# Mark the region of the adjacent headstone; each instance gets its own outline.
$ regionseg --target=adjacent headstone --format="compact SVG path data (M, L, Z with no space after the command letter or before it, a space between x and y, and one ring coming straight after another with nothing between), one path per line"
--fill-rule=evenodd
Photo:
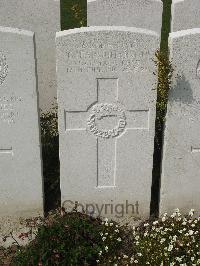
M57 101L54 99L56 96L56 69L55 46L55 39L56 31L60 30L60 0L2 0L0 2L0 26L11 27L23 29L28 30L35 32L36 40L36 46L37 68L39 86L40 104L40 108L44 110L48 110L52 107L51 105Z
M142 28L149 29L155 31L160 34L161 30L162 22L162 17L163 5L161 0L87 0L87 22L88 26L126 26Z
M195 28L199 28L200 26L200 1L198 0L173 0L172 5L172 15L171 28L171 32L174 32L189 29Z
M161 189L160 213L171 212L176 208L180 208L182 212L187 213L192 207L200 212L200 180L199 176L200 170L200 137L199 133L200 129L200 45L200 29L195 29L182 31L171 34L169 39L171 52L171 58L174 69L174 75L172 87L169 96L168 111L166 120L166 124L164 140L164 150Z
M88 208L97 215L108 216L121 216L130 215L144 217L148 217L150 206L153 156L156 97L156 68L154 63L155 53L159 46L159 36L154 32L135 28L121 27L91 27L87 28L77 29L57 33L57 65L58 89L60 148L62 205L72 208L77 200L88 212Z
M11 223L20 217L25 218L40 215L43 213L42 173L39 131L39 126L36 77L35 56L34 35L32 32L0 27L0 246L2 243L2 238L4 232L10 233L12 228L8 224L9 217L12 217Z

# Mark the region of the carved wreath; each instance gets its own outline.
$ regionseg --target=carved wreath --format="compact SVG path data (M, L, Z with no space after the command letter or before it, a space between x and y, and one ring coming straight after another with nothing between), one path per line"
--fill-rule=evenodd
M109 138L113 138L118 136L125 130L126 124L126 118L124 110L117 104L109 103L101 103L94 106L93 106L91 114L87 122L90 131L97 137L109 139ZM96 120L100 120L105 117L111 117L113 116L118 117L119 119L118 124L115 128L108 130L99 130L96 124Z
M5 55L0 51L0 85L4 83L2 82L4 82L6 77L8 73L8 66L7 64Z

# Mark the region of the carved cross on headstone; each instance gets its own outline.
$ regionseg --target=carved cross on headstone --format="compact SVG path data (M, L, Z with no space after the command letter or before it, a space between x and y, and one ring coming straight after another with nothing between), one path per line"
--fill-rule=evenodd
M89 107L86 111L69 111L65 110L65 127L66 131L87 130L91 136L96 138L97 168L97 187L103 188L116 186L116 175L117 153L117 146L118 138L120 138L130 130L140 129L145 130L149 130L149 110L128 110L119 102L118 95L118 78L101 78L97 80L97 101Z
M3 154L9 154L13 156L13 151L12 147L6 148L1 148L0 146L0 155Z
M191 152L194 153L198 153L199 152L200 154L200 148L192 147L191 148Z

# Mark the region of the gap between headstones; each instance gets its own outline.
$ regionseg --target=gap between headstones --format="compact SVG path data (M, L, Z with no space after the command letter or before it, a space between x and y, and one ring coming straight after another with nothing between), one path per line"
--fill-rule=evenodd
M156 112L155 131L154 152L153 162L152 179L151 199L150 214L150 215L154 217L155 216L156 218L159 214L160 189L162 159L163 135L164 131L164 117L161 122L161 120L158 116L158 105L157 108ZM169 57L168 48L168 39L170 31L171 15L171 10L172 0L162 0L163 2L163 9L162 24L161 39L160 52L166 56L167 58ZM157 104L159 99L159 98L159 94L157 98Z

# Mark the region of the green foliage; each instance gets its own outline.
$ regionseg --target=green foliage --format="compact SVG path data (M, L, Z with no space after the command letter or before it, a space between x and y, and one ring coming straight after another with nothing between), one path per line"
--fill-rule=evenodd
M156 265L167 266L180 265L184 266L195 265L200 265L200 218L192 219L193 211L192 209L188 216L184 217L180 214L178 209L170 216L165 215L157 221L142 224L140 227L134 230L134 259L138 261L137 265Z
M59 169L60 168L59 161L59 145L58 126L57 107L53 107L51 111L44 113L42 113L40 118L41 128L42 149L43 165L44 186L45 200L45 212L55 208L59 206L60 200L60 191L59 174L60 176Z
M172 0L163 0L163 7L162 26L161 37L160 52L156 52L156 62L155 62L158 67L158 77L157 98L156 113L155 134L154 155L153 164L152 181L152 185L151 196L152 194L151 203L151 214L157 217L159 210L159 200L160 182L160 178L162 158L162 148L163 136L165 117L167 109L168 92L170 88L171 82L171 78L173 70L170 62L168 58L168 38L170 30L171 6Z
M45 143L50 143L52 138L53 137L57 137L58 135L58 131L57 118L58 120L57 111L57 106L55 107L53 107L50 111L41 113L40 120L41 126L41 130L42 142Z
M9 265L14 266L49 266L58 265L62 266L91 265L111 266L116 265L124 266L132 265L145 266L143 265L158 266L195 266L200 265L200 219L193 216L195 210L191 210L187 216L182 216L178 209L170 216L165 214L160 218L156 220L151 220L143 222L137 227L123 226L107 219L102 220L98 218L94 218L77 212L65 213L63 210L52 213L39 224L35 240L25 247L18 247L14 257Z
M172 0L162 0L163 2L163 8L162 25L162 30L161 41L161 45L160 47L162 52L167 52L168 50L168 38L170 30L170 26L171 20L170 21L171 15L171 6Z
M119 249L122 248L122 242L120 241L115 242L115 239L120 237L119 231L114 232L115 226L114 222L112 227L107 224L102 223L101 219L96 219L86 215L75 212L66 214L65 212L61 211L61 213L58 211L49 215L39 227L37 235L34 241L25 248L19 248L15 257L11 265L15 266L40 265L44 266L65 265L97 265L96 261L100 253L106 259ZM107 231L109 236L113 236L104 242L102 238L102 234L106 234ZM104 243L109 244L109 250L105 249Z
M182 216L178 209L170 217L166 214L161 218L157 220L144 222L136 228L133 228L131 235L132 241L129 240L129 245L124 245L123 254L119 256L119 252L113 252L112 256L106 262L102 256L99 256L99 265L104 265L108 266L118 265L123 266L132 265L145 266L143 265L156 266L193 266L200 265L200 216L198 219L192 218L193 214L193 210L191 210L188 216Z
M171 80L173 72L172 66L170 60L169 62L168 47L168 39L170 30L171 6L172 0L162 0L163 2L163 12L162 23L161 42L160 51L156 53L156 60L155 62L158 68L158 80L157 95L158 93L157 102L157 119L158 127L161 130L163 122L165 122L165 117L167 109L168 94L171 84Z
M163 133L166 113L167 110L168 94L171 87L171 82L173 70L170 60L169 62L168 54L164 52L156 51L156 58L155 63L158 69L158 79L157 94L156 113L155 134L154 157L153 168L152 191L151 208L151 212L154 216L158 216L159 202L160 179L161 166L162 160L161 162L162 156L161 154L162 150Z
M61 0L61 26L62 30L71 29L86 26L87 24L87 1L85 0Z
M158 125L158 130L160 129L161 131L161 126L163 122L165 122L166 111L167 111L168 94L171 87L171 82L173 71L172 65L166 53L160 52L158 51L156 54L156 59L155 64L157 65L158 69L158 77L157 96L157 117L156 117Z

